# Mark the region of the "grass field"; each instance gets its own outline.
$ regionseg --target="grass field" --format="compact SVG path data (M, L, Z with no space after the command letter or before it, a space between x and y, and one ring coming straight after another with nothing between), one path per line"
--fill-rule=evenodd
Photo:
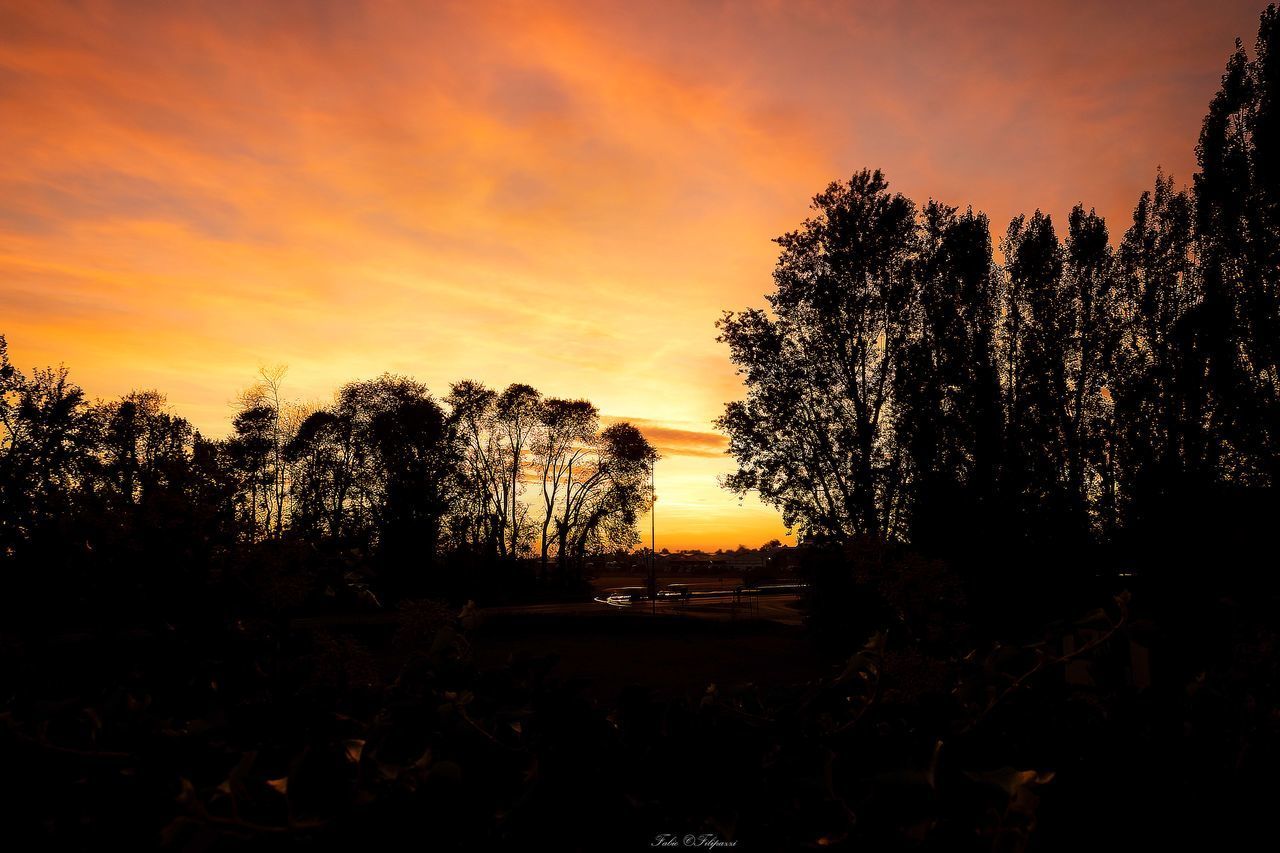
M566 613L508 613L487 619L473 637L473 649L478 666L498 666L510 660L528 660L553 656L556 663L551 673L562 680L577 679L599 701L612 702L623 688L635 686L650 689L656 695L700 695L712 682L720 686L754 684L765 687L802 683L825 675L827 670L802 628L756 619L716 620L695 618L672 613L653 616L639 610L601 607Z

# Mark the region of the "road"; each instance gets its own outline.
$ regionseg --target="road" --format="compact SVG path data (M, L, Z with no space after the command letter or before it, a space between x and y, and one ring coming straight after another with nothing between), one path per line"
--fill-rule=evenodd
M792 593L735 595L733 591L713 584L711 589L695 590L688 599L663 598L658 600L656 609L648 599L627 603L607 603L609 588L602 589L598 598L590 601L564 602L484 608L479 611L481 622L486 616L517 615L591 615L606 611L634 614L705 619L716 621L732 621L752 619L770 621L791 626L802 626L803 614L799 607L799 595Z

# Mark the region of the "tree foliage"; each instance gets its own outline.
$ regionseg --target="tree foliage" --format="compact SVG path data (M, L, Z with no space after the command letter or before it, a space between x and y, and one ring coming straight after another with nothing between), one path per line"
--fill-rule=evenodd
M728 403L719 421L738 467L723 483L736 493L756 492L808 540L847 543L860 538L910 544L923 552L972 558L976 553L1045 549L1064 558L1093 543L1136 543L1160 524L1207 506L1223 489L1276 488L1280 474L1280 179L1271 145L1280 138L1280 22L1273 6L1264 13L1253 58L1239 44L1203 124L1193 191L1179 191L1162 171L1138 201L1131 225L1115 246L1103 217L1077 204L1063 234L1042 211L1010 221L995 256L986 217L931 201L921 208L891 189L881 172L863 171L818 193L801 228L782 236L768 308L725 313L717 327L745 384L746 398Z
M410 377L389 375L343 385L329 405L302 407L287 400L283 368L268 369L242 396L226 439L210 441L172 411L157 391L133 392L116 401L89 403L63 367L24 374L11 364L4 338L0 337L0 563L38 589L47 579L73 577L86 597L108 589L115 598L146 585L157 595L185 572L208 577L265 561L281 572L278 583L336 594L335 586L359 595L372 584L382 596L401 597L427 589L484 588L493 568L540 552L544 568L554 558L559 582L575 580L588 554L635 545L637 520L651 499L646 475L655 452L637 429L622 422L601 429L595 407L583 400L545 399L529 385L514 385L498 394L475 382L459 382L442 401ZM458 554L473 562L479 577L444 580L442 565L461 565ZM123 587L118 583L121 566L134 574ZM174 554L184 554L180 573L172 570Z

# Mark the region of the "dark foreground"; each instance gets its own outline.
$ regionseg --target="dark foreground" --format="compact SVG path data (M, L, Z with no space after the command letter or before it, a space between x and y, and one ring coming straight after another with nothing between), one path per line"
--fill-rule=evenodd
M1152 849L1175 840L1221 849L1265 826L1274 801L1277 740L1275 632L1268 602L1200 601L1198 634L1169 632L1138 599L1124 596L1011 645L991 643L950 656L872 636L861 650L837 655L810 630L763 620L719 620L607 610L550 614L511 609L463 623L451 606L405 603L393 619L243 620L201 626L127 625L24 641L4 635L5 712L0 720L7 833L31 840L14 849L256 850L295 846L336 849L547 849L585 850L647 848L658 834L701 834L753 850L840 849L1011 850Z

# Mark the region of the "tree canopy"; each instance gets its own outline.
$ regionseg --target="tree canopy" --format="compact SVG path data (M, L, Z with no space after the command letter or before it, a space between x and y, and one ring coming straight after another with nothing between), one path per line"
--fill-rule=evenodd
M1274 6L1264 12L1253 58L1238 44L1203 124L1193 190L1179 190L1161 170L1137 202L1132 222L1117 242L1100 215L1077 204L1063 229L1041 210L1011 220L995 253L986 216L931 200L922 207L894 191L880 171L863 170L815 195L809 219L782 237L767 307L724 313L717 328L745 385L745 398L728 403L718 422L738 467L723 483L737 493L755 492L809 541L848 542L858 538L905 543L935 554L1010 547L1071 549L1139 537L1176 504L1226 488L1274 487L1280 484L1280 177L1273 146L1280 137L1280 26Z

